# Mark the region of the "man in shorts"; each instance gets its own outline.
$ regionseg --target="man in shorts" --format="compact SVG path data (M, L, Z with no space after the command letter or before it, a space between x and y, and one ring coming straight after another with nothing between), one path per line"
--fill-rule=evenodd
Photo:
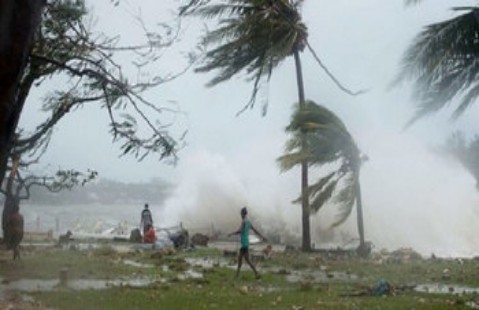
M253 230L258 237L266 242L266 238L264 237L256 230L247 217L247 211L246 207L243 207L240 212L242 220L241 226L237 231L233 232L228 235L229 236L237 234L240 234L241 246L238 256L238 264L237 268L236 277L238 277L242 264L243 257L251 268L255 274L256 278L259 278L260 276L250 259L249 250L249 229Z

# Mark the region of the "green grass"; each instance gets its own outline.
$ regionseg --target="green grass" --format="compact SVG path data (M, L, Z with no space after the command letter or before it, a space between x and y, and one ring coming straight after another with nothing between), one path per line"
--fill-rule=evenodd
M178 284L152 286L144 289L120 288L101 291L92 291L52 293L36 294L35 298L41 300L43 304L59 309L190 309L298 309L302 306L306 309L449 309L459 307L464 304L464 300L444 296L406 295L390 297L344 297L337 295L334 286L323 289L306 291L294 290L268 293L258 289L258 283L251 283L242 285L234 284L219 285L219 283L203 284L182 283ZM244 285L249 289L243 290Z
M125 256L120 255L105 247L90 252L69 250L53 249L43 250L37 251L29 255L24 255L20 261L7 260L0 262L0 274L10 279L23 278L49 279L58 277L60 270L67 268L70 278L95 279L106 279L129 275L140 272L145 272L145 270L130 266L124 264L122 260Z
M465 302L478 297L472 295L462 296L417 293L411 290L396 290L396 296L378 297L363 294L376 285L379 279L384 279L397 288L407 284L437 283L454 284L479 287L479 281L476 277L479 265L475 260L453 261L440 260L410 261L406 263L380 264L376 262L354 259L326 260L315 254L293 253L276 254L271 260L258 263L262 273L262 280L255 280L254 275L247 265L243 266L239 279L234 278L235 272L234 268L218 267L207 269L196 266L189 266L185 258L208 258L214 260L221 260L221 252L213 249L200 249L152 259L151 252L134 252L126 254L119 254L106 247L89 252L52 250L32 252L19 262L6 261L0 262L0 272L5 275L14 274L20 278L57 278L61 268L69 268L69 278L113 279L120 276L150 275L165 279L166 283L158 282L143 288L120 287L103 290L89 290L75 291L67 289L34 293L33 297L44 306L56 309L274 309L350 309L454 309L465 307ZM307 276L309 272L322 269L332 272L347 272L359 278L342 282L333 279L329 282L316 283ZM189 268L202 272L205 278L182 280L177 276ZM305 278L295 283L286 281L286 277L294 269L305 273ZM123 264L124 259L151 264L152 268L141 268Z

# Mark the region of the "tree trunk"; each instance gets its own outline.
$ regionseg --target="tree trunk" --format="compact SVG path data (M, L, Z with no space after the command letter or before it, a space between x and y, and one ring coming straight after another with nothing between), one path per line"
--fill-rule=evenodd
M4 237L8 235L7 228L7 224L8 220L12 214L18 212L19 204L19 199L18 195L16 195L14 187L14 183L16 175L18 170L19 162L19 158L16 158L13 162L11 171L7 180L5 192L5 197L4 206L2 214L2 231Z
M16 104L16 97L18 90L18 86L28 59L32 44L35 32L40 23L42 10L45 4L45 0L0 0L0 184L3 184L10 150L13 142L15 132L23 105Z
M365 241L364 224L363 220L362 201L361 190L359 176L359 169L358 171L355 178L356 196L357 218L358 231L360 240L360 244L358 248L358 253L361 257L365 257L369 255L371 250L368 245L366 245Z
M311 243L310 220L310 210L308 188L308 162L304 159L301 164L301 191L302 213L302 251L311 251ZM305 103L304 86L303 79L301 62L299 53L299 49L295 49L294 54L297 82L299 103L300 107L304 107ZM306 133L302 132L302 148L304 151L307 147L306 138Z

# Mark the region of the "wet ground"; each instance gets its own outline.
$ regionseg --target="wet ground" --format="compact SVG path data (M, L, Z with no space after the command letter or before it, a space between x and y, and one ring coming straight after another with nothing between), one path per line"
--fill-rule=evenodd
M415 291L419 292L437 294L479 294L479 288L475 288L464 286L452 284L432 283L427 284L420 284L415 287Z
M47 291L69 289L75 290L98 289L104 289L117 286L145 287L162 279L154 279L147 277L140 277L138 278L129 278L109 280L81 279L75 279L67 280L64 284L58 279L51 279L47 280L43 279L22 279L11 281L0 279L1 282L0 287L0 293L13 290L21 292L26 292Z
M10 279L6 277L0 277L0 308L15 295L14 302L31 304L35 308L34 303L28 299L28 293L37 292L71 290L85 290L89 289L100 290L115 287L131 287L138 288L147 287L153 284L162 284L191 279L203 279L208 269L223 268L236 269L235 256L232 256L196 257L187 257L183 258L186 268L177 271L168 264L154 264L128 258L119 259L121 264L141 270L146 270L160 267L162 271L176 273L167 277L147 275L141 271L130 277L120 277L112 279L80 279L70 278L67 270L60 271L57 279L42 279L26 278ZM274 274L283 276L288 283L302 284L307 283L313 286L334 283L356 283L363 276L350 272L343 272L329 269L326 265L319 265L314 268L305 268L297 269L260 263L257 268L261 274ZM451 283L431 283L412 285L414 292L436 294L465 295L479 294L479 288ZM142 252L155 252L150 245L138 245L120 242L107 244L117 253ZM60 247L64 250L91 251L105 246L105 243L82 242L74 242ZM289 288L262 283L257 283L239 288L243 290L264 293L280 291ZM236 242L215 242L210 244L210 247L233 253L239 249ZM251 247L252 254L261 254L266 245L257 243ZM27 246L40 249L54 248L54 244L45 243ZM0 251L0 260L10 260L10 252ZM282 254L285 250L285 246L272 246L273 252ZM469 307L474 308L477 306L471 303ZM249 269L246 265L242 268ZM195 250L191 250L193 254Z

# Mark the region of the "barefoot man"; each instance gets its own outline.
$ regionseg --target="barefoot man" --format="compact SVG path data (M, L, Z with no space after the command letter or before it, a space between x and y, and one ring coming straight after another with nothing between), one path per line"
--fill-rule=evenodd
M247 211L246 207L242 207L240 215L241 213L242 222L240 228L236 231L229 234L228 237L236 234L240 234L241 246L238 257L238 264L237 268L236 277L238 277L242 264L243 256L246 261L255 273L256 278L260 277L256 269L252 263L250 259L249 252L249 233L250 227L260 239L266 241L266 238L261 235L253 226L247 217Z

